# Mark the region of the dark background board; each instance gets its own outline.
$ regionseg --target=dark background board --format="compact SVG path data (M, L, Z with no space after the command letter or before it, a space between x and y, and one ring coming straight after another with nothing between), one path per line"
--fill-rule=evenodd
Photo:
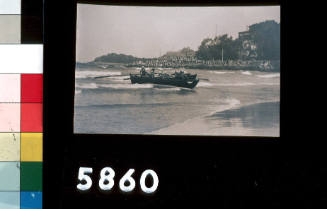
M280 208L284 207L315 208L322 202L326 203L326 193L320 192L322 185L326 185L326 181L322 177L327 171L320 166L321 161L314 161L312 155L308 155L312 147L300 140L300 136L309 137L310 122L303 124L308 118L305 112L300 116L296 107L300 107L299 100L301 96L300 74L291 74L291 69L303 72L301 65L296 64L292 48L297 44L290 37L291 31L296 30L298 25L294 24L289 1L178 1L107 1L108 4L159 5L232 5L281 4L281 107L280 138L244 137L192 137L121 135L103 135L73 134L74 91L76 2L67 0L45 1L44 38L44 173L43 205L45 209L60 208L68 209L77 208L196 208ZM116 170L116 182L130 168L135 168L134 178L139 179L141 172L146 169L152 169L157 172L160 180L158 191L150 196L142 194L138 185L132 194L121 194L117 187L109 194L101 193L95 186L87 193L79 193L76 188L78 169L81 166L93 167L92 179L96 182L101 167L110 166ZM99 4L104 1L91 1Z
M24 44L42 44L43 42L43 0L21 0L21 43Z

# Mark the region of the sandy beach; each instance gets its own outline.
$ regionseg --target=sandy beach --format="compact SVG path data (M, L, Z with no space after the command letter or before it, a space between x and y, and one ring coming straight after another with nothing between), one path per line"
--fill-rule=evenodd
M168 127L152 132L149 134L170 135L205 135L209 136L213 135L226 136L262 136L279 137L279 108L280 102L266 102L264 103L253 104L219 112L203 117L198 117L187 120L181 123L178 123ZM187 134L184 130L188 130Z

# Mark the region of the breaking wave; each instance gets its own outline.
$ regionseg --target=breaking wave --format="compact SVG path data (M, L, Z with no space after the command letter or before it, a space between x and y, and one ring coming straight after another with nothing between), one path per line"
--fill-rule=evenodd
M127 107L143 107L150 106L148 107L159 106L168 106L175 105L178 103L168 102L156 102L152 103L122 103L104 104L86 105L77 105L74 107L83 108L87 108L91 107L100 108L113 108L118 107L116 108Z
M221 83L215 85L217 86L251 86L256 85L256 84L248 82L241 82L237 83Z
M209 73L220 74L231 74L235 72L221 71L212 71Z
M104 88L121 89L144 89L153 88L154 85L152 84L99 84L98 87Z
M81 90L75 90L75 95L78 94L79 94L83 91Z
M262 75L257 75L257 77L264 78L273 78L280 77L280 73L274 73L270 74Z
M130 77L131 76L114 76L112 77L107 77L111 80L122 81L128 81Z
M260 85L275 86L280 84L278 83L255 83L245 82L242 82L238 83L223 83L215 84L215 86L233 86L231 87L238 86L253 86Z
M80 84L76 83L75 86L75 88L86 89L94 89L98 88L97 84L95 83L86 83Z
M192 91L192 89L190 89L179 87L175 87L165 86L154 84L141 84L121 83L104 84L88 83L84 83L80 84L76 83L75 86L75 94L77 94L81 93L81 90L84 89L107 89L105 88L114 89L150 89L152 88L159 91L177 91L188 90Z
M241 104L240 100L239 100L235 98L229 98L227 99L223 102L229 105L229 108L231 108Z
M240 86L247 86L260 85L258 84L247 82L231 83L216 83L202 82L198 82L200 83L196 86L199 87L206 87L221 86L226 86L226 87L230 86L234 87L235 85L235 87Z
M75 77L78 78L93 78L101 76L112 76L121 75L121 72L109 71L76 71Z
M279 83L274 82L272 83L261 83L261 85L275 86L279 86L281 84Z
M215 84L208 82L204 82L200 81L197 85L197 87L210 87L215 86Z
M235 108L241 104L241 103L238 99L232 98L228 98L220 105L216 106L215 110L210 113L208 113L205 115L200 116L193 118L188 119L182 122L176 123L167 127L162 128L158 130L153 131L147 134L171 135L207 135L210 128L211 127L203 126L205 122L207 117L209 117L216 113ZM190 131L185 131L185 130L189 130Z
M179 87L174 87L172 88L156 88L156 90L163 91L179 91L183 89Z
M242 71L241 73L244 75L251 75L253 74L249 71Z

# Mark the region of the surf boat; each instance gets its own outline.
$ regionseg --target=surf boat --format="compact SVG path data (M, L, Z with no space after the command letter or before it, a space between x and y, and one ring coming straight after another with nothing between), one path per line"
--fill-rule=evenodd
M155 73L155 69L152 69L150 73L148 72L143 68L142 67L139 74L130 74L130 79L132 84L138 83L139 84L144 84L148 83L155 84L168 85L192 89L198 84L199 80L197 77L197 74L184 73L183 71L172 73L174 74L162 73Z

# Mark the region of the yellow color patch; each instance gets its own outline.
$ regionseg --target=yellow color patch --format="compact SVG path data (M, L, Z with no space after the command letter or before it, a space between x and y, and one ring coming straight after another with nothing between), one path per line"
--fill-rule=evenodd
M42 161L43 149L43 134L41 133L21 133L21 161Z
M0 133L0 161L20 161L20 134L18 133Z

